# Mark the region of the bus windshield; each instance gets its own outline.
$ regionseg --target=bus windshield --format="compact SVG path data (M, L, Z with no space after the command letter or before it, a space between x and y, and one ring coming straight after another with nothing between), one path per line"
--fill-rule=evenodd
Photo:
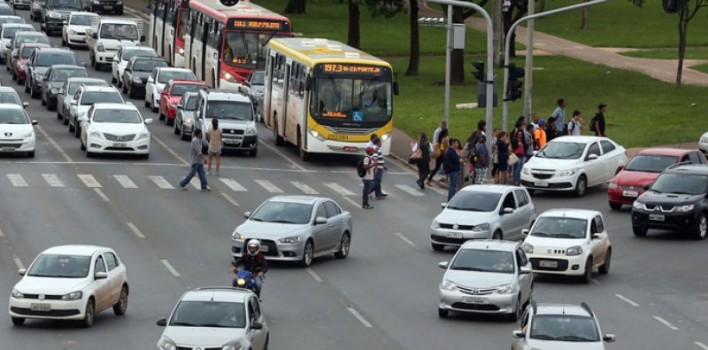
M392 94L390 81L350 78L321 77L316 79L313 97L311 101L311 113L314 118L326 125L336 124L376 126L382 126L392 118Z
M259 69L264 69L267 55L266 46L268 42L276 33L250 33L239 31L226 32L226 37L224 47L224 62L231 65Z

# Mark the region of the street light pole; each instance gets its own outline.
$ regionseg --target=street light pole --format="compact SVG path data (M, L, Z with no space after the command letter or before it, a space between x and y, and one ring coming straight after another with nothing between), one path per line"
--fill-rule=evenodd
M445 108L445 121L449 128L450 124L449 122L450 110L451 68L451 56L453 44L453 6L448 6L447 21L447 34L446 57L445 84L445 94L444 98Z
M531 119L532 109L532 98L533 76L533 47L534 19L529 19L527 26L527 35L525 63L524 92L524 115L527 119ZM535 9L535 0L528 0L528 9L527 13L529 16L534 15Z

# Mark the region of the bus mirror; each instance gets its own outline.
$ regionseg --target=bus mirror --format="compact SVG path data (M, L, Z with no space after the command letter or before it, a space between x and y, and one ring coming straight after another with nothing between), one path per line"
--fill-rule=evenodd
M393 84L393 92L395 96L398 96L399 94L399 86L398 81L394 81Z
M313 85L312 79L311 77L307 77L306 82L305 89L306 91L310 91L312 88L312 83Z
M145 35L141 35L139 39L140 39L140 42L145 42L146 40L146 39Z

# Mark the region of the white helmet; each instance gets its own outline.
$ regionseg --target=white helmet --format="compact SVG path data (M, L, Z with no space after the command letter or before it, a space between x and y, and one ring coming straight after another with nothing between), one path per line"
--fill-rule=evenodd
M261 244L260 244L259 240L255 239L253 239L248 242L247 246L247 250L249 254L253 256L257 255L260 251Z

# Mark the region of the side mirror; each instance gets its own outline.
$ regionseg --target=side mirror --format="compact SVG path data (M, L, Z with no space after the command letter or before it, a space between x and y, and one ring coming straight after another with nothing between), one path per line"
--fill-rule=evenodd
M5 47L8 49L12 48L11 47L11 43L6 43Z
M95 31L93 34L92 32L92 38L94 39L98 39L98 35Z
M259 322L253 322L250 328L253 330L259 330L263 329L263 325Z
M152 118L148 118L144 120L144 123L146 124L150 124L154 121L153 120Z
M168 92L165 90L164 90L159 94L164 95L168 95Z
M146 39L145 35L141 35L140 38L140 42L145 42L146 40Z
M447 261L443 261L438 264L438 267L442 269L447 269L449 264L449 262Z
M591 235L591 239L596 240L596 239L600 239L601 238L599 234L598 233L594 233Z
M623 165L619 165L618 170L618 172L624 170L626 166L626 164L621 164Z
M147 80L148 83L153 83L154 81L152 77L149 77Z
M521 232L522 235L527 236L529 234L530 230L528 229L522 229Z
M72 100L71 102L70 100L70 105L72 106L76 106L78 102L77 100Z
M644 191L648 191L651 187L651 185L649 184L645 185L644 184L643 189Z
M614 342L616 340L616 336L613 334L607 334L603 335L603 341L610 343Z
M315 220L315 225L322 225L327 224L327 219L323 217L316 217Z
M522 339L526 336L525 335L522 331L518 330L512 332L514 338L517 339Z
M97 280L106 279L107 277L107 273L105 272L96 272L94 275L94 279Z
M167 322L166 323L166 319L162 318L164 319L159 319L156 323L157 325L162 327L166 326Z
M446 208L444 207L446 207L448 203L441 203L441 208L444 209Z
M176 109L181 110L183 109L183 106L181 105L176 105Z
M33 125L37 125L38 123L38 121L36 120L31 120L31 124Z
M511 214L514 212L514 209L509 207L504 207L502 211L502 215L506 215Z
M23 102L22 105L25 109L26 108L30 106L31 105L27 102Z
M522 274L531 274L532 272L532 268L528 266L521 266L519 269L519 273Z
M27 270L24 268L20 268L22 269L18 269L18 273L20 276L24 276L26 274Z
M586 157L586 160L596 160L598 159L598 155L596 154L591 154Z
M393 92L395 96L398 96L399 94L399 85L398 81L394 81L393 84Z
M252 213L251 211L248 211L244 213L244 218L249 219Z
M119 62L119 59L117 55L116 54L113 58L113 62L117 62L115 63Z
M68 25L68 22L67 21L63 21L62 24L64 25Z

